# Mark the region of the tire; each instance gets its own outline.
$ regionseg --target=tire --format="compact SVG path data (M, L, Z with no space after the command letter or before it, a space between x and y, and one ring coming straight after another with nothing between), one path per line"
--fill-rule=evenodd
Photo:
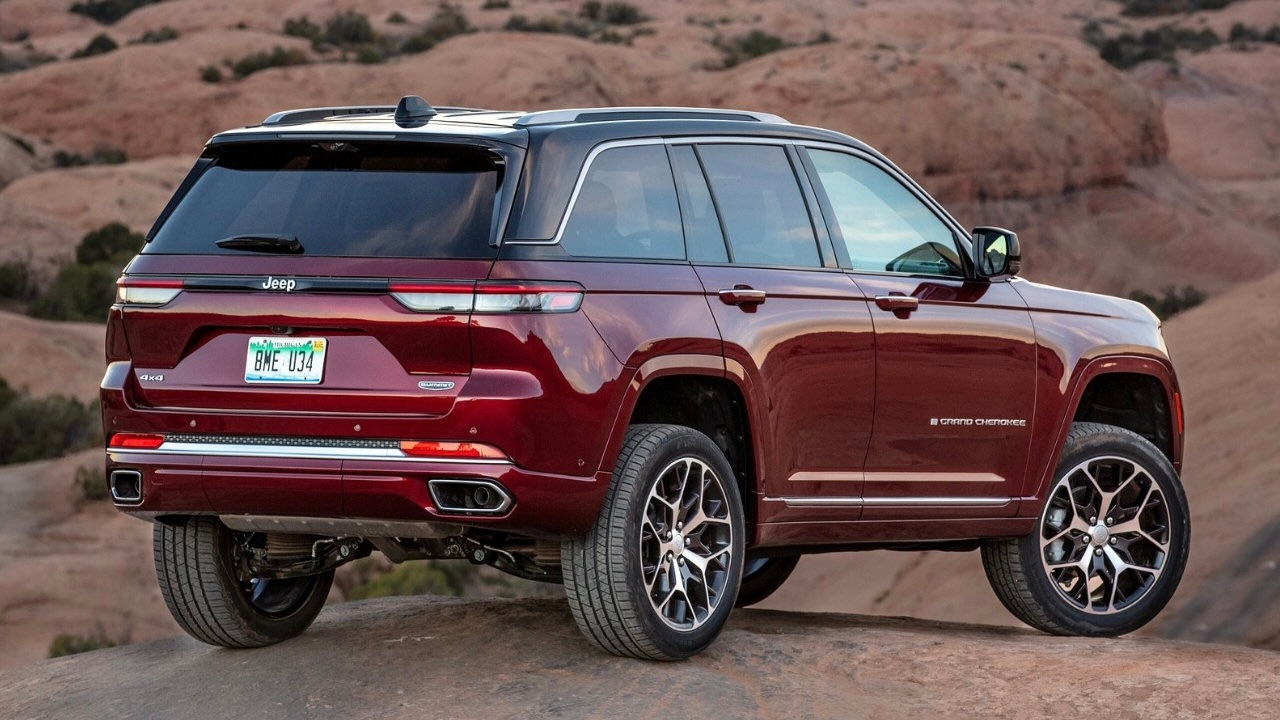
M601 650L615 655L656 660L676 660L692 656L709 646L719 634L733 608L738 591L744 557L744 513L732 470L720 449L704 435L687 427L668 425L635 425L629 429L601 511L587 537L564 542L562 549L564 583L574 619L587 638ZM701 489L687 483L695 474L703 479ZM667 501L678 498L678 508Z
M1189 511L1179 477L1167 458L1149 441L1126 429L1095 423L1075 423L1070 432L1035 531L1023 538L989 542L982 547L983 564L994 593L1011 613L1031 627L1056 635L1115 636L1135 631L1155 617L1170 600L1182 577L1190 545Z
M764 601L783 585L792 573L799 562L800 556L763 557L747 558L735 607L747 607Z
M190 517L178 525L156 523L153 535L155 569L163 597L174 619L191 636L208 644L230 648L264 647L294 637L309 627L323 607L334 577L333 570L316 575L295 578L241 581L236 572L239 545L248 533L233 532L214 517Z

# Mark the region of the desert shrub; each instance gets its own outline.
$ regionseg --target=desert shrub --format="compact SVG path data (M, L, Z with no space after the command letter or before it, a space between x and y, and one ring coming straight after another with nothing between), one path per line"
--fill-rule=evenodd
M583 3L579 11L579 15L590 20L610 25L630 25L642 23L649 19L635 6L626 2L600 2L596 0L591 0Z
M485 0L481 7L482 10L491 10L508 9L511 7L510 0Z
M20 463L59 457L70 452L102 444L101 427L97 400L87 405L74 398L58 395L35 398L18 393L0 408L0 464Z
M127 155L123 149L102 145L94 148L91 154L87 157L77 153L64 150L57 150L53 156L53 163L55 167L60 168L75 167L96 164L121 164L127 161Z
M100 627L94 634L90 635L58 634L53 640L49 649L49 658L57 658L116 646L115 642L107 638Z
M85 58L108 53L118 49L118 45L114 40L104 33L100 33L92 38L88 44L80 50L74 52L71 56L73 58Z
M356 62L363 64L377 64L383 62L386 57L380 49L374 45L364 45L357 49L355 57Z
M11 260L0 264L0 298L14 300L24 300L28 298L33 286L30 270L26 263Z
M1257 42L1264 42L1280 44L1280 25L1274 25L1265 31L1247 26L1242 23L1236 22L1230 29L1228 41L1234 44Z
M420 32L406 39L401 46L400 51L407 54L423 52L453 36L474 32L474 28L470 24L465 15L452 5L444 4L424 26Z
M387 24L406 24L408 21L406 17L401 13L397 11L393 11L386 19Z
M1193 12L1200 10L1215 10L1223 8L1236 0L1118 0L1124 4L1122 14L1135 17L1167 15Z
M323 35L323 39L331 44L339 46L354 46L374 42L376 36L366 15L353 11L344 11L329 18L326 22Z
M109 492L104 470L100 467L81 466L76 469L73 479L73 486L82 500L92 502L105 500L108 496Z
M177 39L180 35L179 31L169 26L163 26L156 30L148 30L139 38L131 43L133 44L157 44L171 41Z
M593 28L583 23L551 17L542 17L532 22L522 15L512 15L503 28L508 31L559 34L563 34L586 38L592 34Z
M555 586L514 577L483 565L476 565L464 560L437 560L415 561L391 566L381 557L372 557L356 561L347 569L354 584L346 596L348 600L356 600L392 596L427 594L466 597L504 597L557 595L560 591Z
M115 283L122 267L106 263L95 263L91 265L70 264L61 268L50 287L30 305L29 312L32 316L49 320L91 322L103 322L115 296Z
M1126 33L1109 38L1104 35L1096 22L1085 26L1083 34L1086 41L1098 48L1101 58L1119 69L1128 69L1140 63L1152 60L1172 61L1177 50L1200 52L1221 44L1221 40L1213 30L1207 28L1196 30L1165 24L1137 35Z
M140 250L145 242L145 236L134 232L127 226L118 222L113 222L86 233L77 247L75 255L77 263L86 265L102 261L125 262Z
M314 42L319 40L323 37L323 32L320 26L310 21L306 15L298 18L286 19L283 24L282 30L284 34L291 36L299 37L311 40Z
M1202 304L1206 298L1203 292L1192 286L1187 285L1180 290L1173 286L1166 286L1158 297L1142 290L1135 290L1129 294L1129 299L1139 302L1151 309L1161 320L1165 320L1183 311Z
M221 70L215 66L206 66L200 69L200 78L203 82L215 84L222 82L223 76Z
M260 51L244 57L233 63L231 69L236 79L242 79L262 70L274 67L294 66L310 63L309 59L304 52L295 48L284 48L276 45L271 52Z
M721 50L723 54L723 67L728 68L749 60L789 47L790 43L778 36L756 29L746 34L727 39L718 37L715 43Z
M86 0L82 2L77 2L69 8L70 12L88 17L104 24L112 24L139 7L161 2L164 0Z

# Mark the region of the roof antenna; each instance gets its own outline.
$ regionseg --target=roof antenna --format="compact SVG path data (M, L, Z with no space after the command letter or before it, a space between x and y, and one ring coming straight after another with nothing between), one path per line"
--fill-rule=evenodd
M438 113L426 100L419 96L413 95L401 97L394 114L394 118L397 125L403 127L418 127L425 124Z

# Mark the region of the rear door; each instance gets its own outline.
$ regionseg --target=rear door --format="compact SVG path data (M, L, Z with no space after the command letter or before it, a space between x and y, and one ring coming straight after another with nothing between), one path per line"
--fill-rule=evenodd
M871 309L876 342L875 423L865 463L864 519L919 517L994 517L1014 514L1026 464L1031 432L1036 367L1035 336L1026 305L1009 283L967 279L955 225L900 174L870 156L832 148L808 148L807 158L833 238L853 279Z
M739 377L751 395L753 437L761 446L764 504L761 521L820 519L853 520L859 516L863 461L870 437L873 400L874 349L870 312L837 264L824 229L812 223L812 193L795 171L798 157L786 144L705 143L670 148L684 197L685 220L692 259L723 339L728 372Z
M211 148L190 185L123 279L121 317L135 372L134 399L139 405L174 410L227 411L226 432L266 431L274 435L310 434L315 428L238 426L233 413L431 416L447 412L471 369L468 321L476 283L487 276L496 250L490 242L506 159L497 147L363 141L240 143Z

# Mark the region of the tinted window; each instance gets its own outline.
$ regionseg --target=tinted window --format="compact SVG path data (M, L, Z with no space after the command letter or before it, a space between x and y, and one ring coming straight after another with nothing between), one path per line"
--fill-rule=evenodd
M763 145L700 145L698 150L727 233L734 263L785 266L820 267L821 261L809 215L789 159L783 147Z
M668 259L682 259L686 256L673 177L664 145L643 145L605 150L595 157L579 190L560 242L567 252L575 256Z
M494 252L489 243L500 161L483 150L434 147L422 144L364 143L280 143L231 146L223 149L211 167L203 173L143 251L148 253L219 254L243 252L216 247L219 240L240 235L284 235L298 238L308 256L491 257Z
M868 161L843 153L810 149L809 153L834 212L838 231L845 244L854 270L882 271L959 276L963 273L952 232L934 212L891 175Z
M676 146L671 148L675 170L680 180L682 214L689 259L693 261L718 262L727 262L728 258L722 231L713 201L699 162L691 146Z

